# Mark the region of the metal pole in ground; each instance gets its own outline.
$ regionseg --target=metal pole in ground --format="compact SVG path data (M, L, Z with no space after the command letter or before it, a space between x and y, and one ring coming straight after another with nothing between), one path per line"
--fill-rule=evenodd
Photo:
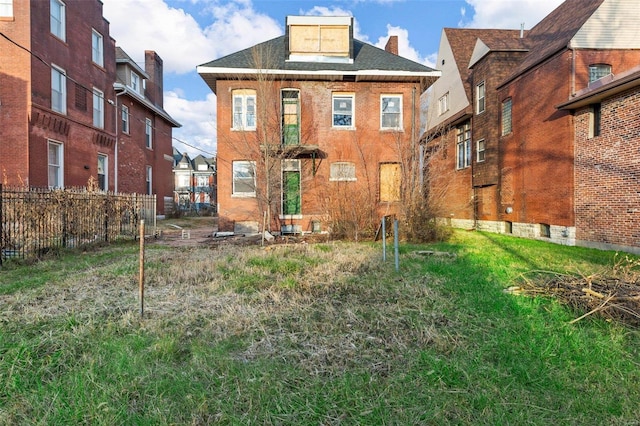
M399 270L399 245L398 240L399 242L398 231L398 221L396 218L394 221L394 240L395 262L395 268L397 273Z
M386 260L386 217L384 217L383 216L381 226L382 234L382 238L383 256L383 262L387 261Z
M144 312L144 262L145 240L145 230L144 219L140 221L140 243L139 266L139 293L140 311L140 315L142 319Z

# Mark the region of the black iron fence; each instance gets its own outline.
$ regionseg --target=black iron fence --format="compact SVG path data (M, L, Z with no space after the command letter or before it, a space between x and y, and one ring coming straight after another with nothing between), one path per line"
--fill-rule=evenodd
M156 195L120 194L89 191L85 188L49 189L6 187L0 186L0 265L8 258L34 258L60 248L72 248L129 238L133 239L138 236L140 219L145 219L146 229L155 234L156 220Z

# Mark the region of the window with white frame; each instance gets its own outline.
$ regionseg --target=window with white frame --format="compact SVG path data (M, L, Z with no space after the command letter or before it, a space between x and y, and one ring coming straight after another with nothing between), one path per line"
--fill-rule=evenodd
M108 157L103 154L98 154L97 171L98 188L103 191L108 191Z
M50 0L50 29L51 33L60 39L64 41L66 38L66 5L60 0Z
M283 159L282 164L282 214L286 216L301 215L301 167L299 159Z
M471 131L470 122L467 122L462 125L456 128L456 152L457 156L456 169L463 169L470 166L471 162Z
M98 32L94 29L92 32L92 61L98 65L102 67L104 62L103 57L103 36Z
M479 114L485 111L485 83L484 81L482 82L476 86L476 113Z
M356 181L356 172L355 163L351 162L346 162L337 162L331 163L330 168L330 181Z
M239 90L234 90L232 94L233 109L232 128L234 130L256 130L256 94L255 90L247 89L241 89Z
M13 17L13 0L0 0L0 18L9 18Z
M502 129L502 136L506 135L512 132L512 98L507 98L509 99L504 100L502 104L502 115L501 119Z
M589 66L589 84L611 74L612 72L612 66L608 64L593 64Z
M449 93L447 92L446 94L439 98L438 103L438 114L441 115L445 113L449 110Z
M152 137L153 131L152 120L146 117L145 122L145 143L147 148L152 149L153 147L153 142Z
M48 186L51 188L64 188L63 175L63 144L49 140L48 143Z
M402 129L402 95L381 95L381 129Z
M255 173L256 161L251 161L241 160L241 161L232 161L232 195L242 197L255 197L256 193L256 186Z
M140 76L136 73L133 71L131 71L130 76L130 82L131 80L130 86L136 93L140 93L141 94Z
M93 90L93 126L100 128L104 128L104 96L103 92L95 88Z
M354 117L355 94L346 94L334 93L332 96L332 125L336 128L352 128L355 126Z
M121 124L122 132L128 134L130 130L130 120L129 109L126 105L122 105L121 110Z
M64 114L67 112L66 97L67 99L66 78L65 71L53 65L52 64L51 71L51 108L55 111Z
M477 158L477 162L484 162L485 160L486 150L486 146L485 141L486 140L482 139L477 141L476 146Z
M153 176L153 171L151 166L146 166L146 194L151 195L153 194L153 189L152 185L153 181L152 180Z

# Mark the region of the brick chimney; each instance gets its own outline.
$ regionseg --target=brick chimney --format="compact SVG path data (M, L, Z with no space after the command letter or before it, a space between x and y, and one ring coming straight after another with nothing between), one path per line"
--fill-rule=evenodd
M163 109L163 62L162 60L155 51L145 50L145 72L149 75L150 79L146 83L145 96L155 105Z
M398 55L398 36L396 35L390 35L385 47L385 51L386 51L395 55Z

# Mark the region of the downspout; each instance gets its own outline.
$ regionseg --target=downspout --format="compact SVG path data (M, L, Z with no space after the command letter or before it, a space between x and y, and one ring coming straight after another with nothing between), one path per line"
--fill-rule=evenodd
M126 90L119 91L121 92L116 92L115 97L115 104L114 108L115 108L114 116L115 120L114 122L115 136L114 165L114 192L118 194L118 171L119 167L118 158L118 148L119 143L118 132L118 97L126 92Z

